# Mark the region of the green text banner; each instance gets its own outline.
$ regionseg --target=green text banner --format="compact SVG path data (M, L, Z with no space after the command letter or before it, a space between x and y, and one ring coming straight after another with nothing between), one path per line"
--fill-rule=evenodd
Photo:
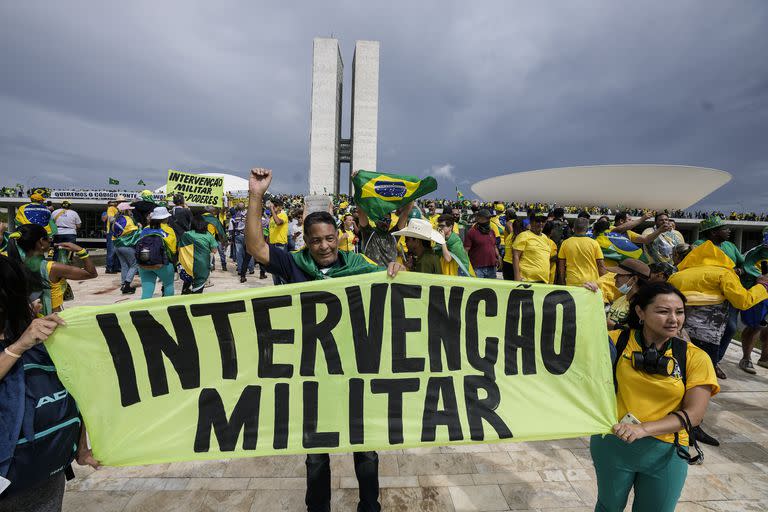
M169 170L166 186L166 195L172 195L176 193L182 193L186 203L194 205L214 206L223 207L223 188L224 178L220 176L211 176L188 173L173 170Z
M407 273L391 278L380 272L360 276L215 294L183 296L105 306L74 308L61 313L67 323L46 343L61 379L81 409L96 458L106 465L134 465L186 460L318 452L345 452L479 442L546 440L609 432L616 416L611 364L601 297L587 289Z

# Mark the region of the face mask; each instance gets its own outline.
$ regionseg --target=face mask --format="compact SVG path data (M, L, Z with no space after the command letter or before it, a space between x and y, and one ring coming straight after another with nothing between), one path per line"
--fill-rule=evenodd
M620 286L617 288L619 292L623 295L626 295L632 288L632 284L628 283L624 283L626 284Z

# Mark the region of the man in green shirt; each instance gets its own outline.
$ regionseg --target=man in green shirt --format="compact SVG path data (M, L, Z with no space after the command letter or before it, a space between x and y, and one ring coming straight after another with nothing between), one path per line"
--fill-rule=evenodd
M701 245L708 240L723 251L734 263L734 270L740 277L743 273L744 261L744 257L737 246L729 241L731 232L729 228L720 216L714 215L704 220L700 223L700 233L703 238L692 243L694 247ZM727 377L719 364L725 354L733 336L737 330L738 324L739 310L730 306L729 315L729 320L722 338L719 345L718 359L715 364L715 371L719 379L726 379Z
M429 220L415 218L411 218L406 228L392 234L396 237L399 236L404 236L410 262L407 266L411 271L424 273L442 275L441 257L432 250L432 242L441 245L445 245L445 240L442 234L433 229Z

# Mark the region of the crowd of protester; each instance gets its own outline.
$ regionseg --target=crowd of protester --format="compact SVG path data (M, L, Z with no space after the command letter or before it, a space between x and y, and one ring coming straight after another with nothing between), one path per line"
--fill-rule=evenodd
M122 294L132 294L134 276L140 276L143 300L151 298L159 281L163 296L174 295L174 279L182 279L182 293L203 293L218 262L223 272L232 264L241 284L257 272L277 286L386 270L390 276L405 272L584 287L602 295L613 363L618 413L612 436L593 436L590 448L598 479L598 510L622 510L633 488L637 510L673 510L684 485L688 466L702 460L698 442L719 446L718 441L701 428L710 397L719 392L719 380L728 378L720 363L741 322L744 326L740 370L755 375L752 351L758 339L768 343L768 229L763 231L762 243L744 254L730 241L729 216L700 212L699 240L686 240L676 228L673 217L691 218L686 212L657 212L561 207L539 203L515 203L419 199L383 215L372 215L346 195L333 196L327 209L307 212L302 195L270 194L271 171L253 169L248 198L229 197L225 208L208 207L201 211L186 205L182 194L158 199L145 190L132 202L121 196L107 202L103 217L107 246L106 274L120 274ZM13 237L1 224L0 273L26 277L0 283L0 322L15 309L25 311L1 340L5 350L0 356L0 396L17 368L16 361L48 358L40 343L57 328L67 279L89 279L98 275L86 250L74 244L80 219L69 203L53 211L42 193L32 191L30 202L19 208ZM307 455L307 510L327 510L330 503L330 464L328 454ZM359 482L360 510L379 511L378 455L371 451L354 453L355 473ZM97 466L84 443L76 438L68 459ZM60 470L49 474L47 496L60 500L64 485ZM768 368L768 352L764 351L755 364ZM634 231L652 218L654 224L641 233ZM35 496L20 490L19 499L34 500ZM39 308L42 319L35 320L30 308ZM44 332L31 342L30 329ZM37 307L29 299L41 299Z

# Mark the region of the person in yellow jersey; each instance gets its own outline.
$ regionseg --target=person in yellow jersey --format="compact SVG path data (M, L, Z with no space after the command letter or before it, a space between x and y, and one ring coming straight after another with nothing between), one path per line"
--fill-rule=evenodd
M550 264L556 258L557 250L550 244L547 236L542 233L548 215L543 210L533 210L529 213L530 221L530 229L519 234L512 242L514 274L514 281L521 281L543 283L550 283Z
M552 220L547 220L544 225L542 233L545 235L552 251L554 251L555 256L550 259L550 269L548 283L553 285L556 281L557 277L557 256L558 249L557 245L554 240L552 240L551 236L554 224Z
M590 220L583 218L577 218L574 224L573 235L562 242L558 255L559 276L560 284L571 286L580 286L587 282L595 282L607 272L602 251L597 241L586 235Z
M426 215L432 226L432 230L433 229L437 230L438 219L441 214L437 212L436 204L433 200L428 203Z
M513 209L508 209L506 213L506 226L503 234L504 244L504 252L502 262L502 272L504 280L514 280L514 263L512 246L516 236L526 229L523 225L523 220L517 218Z
M689 432L703 421L711 396L721 391L711 361L703 350L677 337L685 322L685 296L671 284L660 282L646 285L632 300L627 330L610 332L609 336L617 355L614 364L617 410L617 422L612 429L612 434L591 436L590 450L595 468L598 492L595 511L623 511L630 491L634 489L633 512L673 512L685 483L689 464L699 463L701 454L695 439L690 439Z
M269 225L269 244L277 247L283 250L287 250L289 220L287 215L283 210L283 202L279 199L274 199L266 203L270 210ZM273 281L275 285L284 284L278 275L273 274Z
M355 224L353 215L350 213L346 213L343 217L341 228L338 230L339 250L354 252L356 251L356 244L358 239L357 232L357 228Z

